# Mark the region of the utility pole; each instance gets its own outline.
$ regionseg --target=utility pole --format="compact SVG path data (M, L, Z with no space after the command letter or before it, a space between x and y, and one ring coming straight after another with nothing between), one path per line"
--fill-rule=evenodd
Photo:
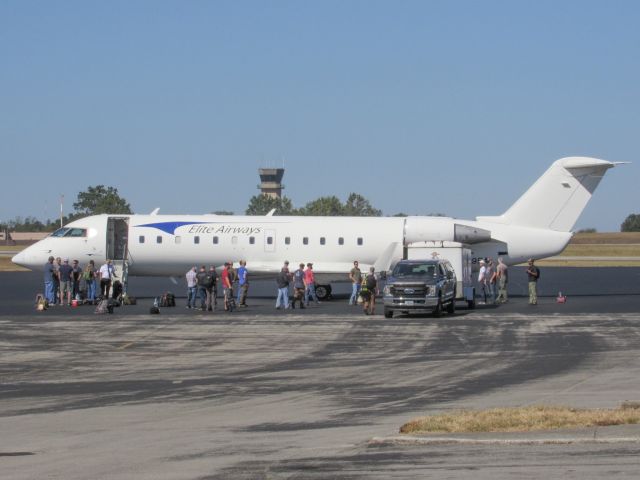
M61 194L60 199L60 228L64 227L63 226L63 208L64 194Z

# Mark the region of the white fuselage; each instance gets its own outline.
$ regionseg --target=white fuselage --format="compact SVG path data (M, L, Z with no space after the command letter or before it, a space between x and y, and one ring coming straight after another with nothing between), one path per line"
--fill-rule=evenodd
M425 241L455 241L455 226L464 226L490 232L490 240L471 245L474 259L502 256L507 264L519 263L530 257L540 258L556 254L562 250L571 237L571 233L483 222L467 221L441 217L289 217L193 215L134 215L118 216L98 215L78 220L66 225L78 236L49 236L14 257L14 262L35 269L42 269L49 255L78 259L82 265L92 259L98 265L107 259L122 260L126 254L130 275L145 276L168 276L181 275L194 265L221 265L228 261L247 260L251 273L277 273L286 259L294 266L302 262L312 262L317 274L346 274L357 259L364 268L375 265L377 270L389 268L403 256L403 248L414 242ZM119 237L108 234L114 218L125 226ZM122 244L119 249L111 247L108 242Z

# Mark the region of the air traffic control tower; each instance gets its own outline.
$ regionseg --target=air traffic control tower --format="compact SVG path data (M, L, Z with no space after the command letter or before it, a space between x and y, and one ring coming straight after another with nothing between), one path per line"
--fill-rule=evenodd
M284 185L282 184L282 180L284 173L284 168L260 168L259 173L261 182L258 187L261 191L261 193L272 198L281 198Z

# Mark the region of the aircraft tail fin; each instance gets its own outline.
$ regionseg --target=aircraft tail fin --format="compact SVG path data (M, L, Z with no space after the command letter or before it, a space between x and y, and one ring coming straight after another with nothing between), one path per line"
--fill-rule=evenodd
M543 175L503 214L496 217L478 217L477 221L483 221L547 229L566 232L571 231L606 171L618 164L589 157L567 157L555 161Z

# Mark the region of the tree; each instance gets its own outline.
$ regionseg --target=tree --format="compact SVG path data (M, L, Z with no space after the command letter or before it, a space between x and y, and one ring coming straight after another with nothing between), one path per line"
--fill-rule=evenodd
M621 232L636 232L640 231L640 214L630 214L624 221L621 225Z
M89 186L86 191L78 193L77 201L73 205L77 214L83 216L101 214L129 214L133 213L129 205L124 198L120 197L116 188L112 187L106 187L102 185L98 185L94 187Z
M219 215L227 216L234 215L234 212L230 211L222 210L218 210L213 212L212 213L212 214Z
M593 228L589 227L591 228L584 228L577 231L576 233L597 233L597 229L595 228Z
M381 210L375 209L368 200L361 195L356 193L351 193L346 202L344 208L345 215L350 216L381 216L382 214Z
M291 215L295 213L291 200L286 197L272 197L265 194L260 194L250 198L249 204L245 212L248 215L265 215L274 208L276 209L275 215Z
M338 198L335 196L329 196L327 197L321 197L306 204L299 212L301 215L314 216L345 216L345 208Z

